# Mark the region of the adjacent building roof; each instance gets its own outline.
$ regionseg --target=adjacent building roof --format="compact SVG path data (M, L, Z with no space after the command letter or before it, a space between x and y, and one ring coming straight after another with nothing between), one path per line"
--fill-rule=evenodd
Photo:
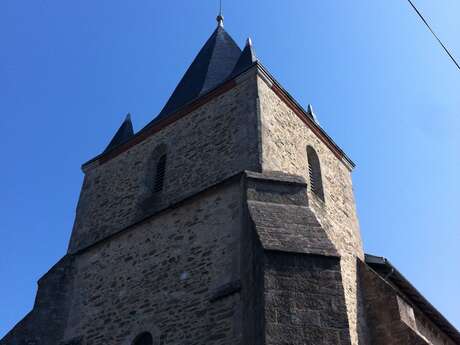
M228 33L224 30L223 25L219 25L202 48L184 75L164 107L155 120L163 118L172 113L184 105L206 93L222 83L230 76L240 58L242 51Z
M386 258L372 255L366 253L365 258L366 264L379 274L381 277L395 286L405 295L429 318L444 332L456 342L460 343L460 334L456 328L415 288Z

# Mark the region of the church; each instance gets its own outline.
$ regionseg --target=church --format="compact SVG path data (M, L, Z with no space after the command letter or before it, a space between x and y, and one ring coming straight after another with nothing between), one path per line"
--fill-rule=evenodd
M67 253L38 282L38 288L33 309L0 341L0 345L337 345L460 345L460 334L386 258L364 254L352 185L353 162L318 123L312 108L305 109L283 88L258 59L250 38L242 50L224 28L223 15L218 15L216 28L199 52L159 114L135 134L129 114L103 152L82 165L84 178Z

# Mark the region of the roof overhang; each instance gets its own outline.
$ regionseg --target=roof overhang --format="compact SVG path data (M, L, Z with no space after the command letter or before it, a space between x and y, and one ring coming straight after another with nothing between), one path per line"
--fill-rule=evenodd
M413 304L446 334L460 345L460 334L456 328L421 294L390 262L385 258L372 255L366 253L365 258L366 264L379 274L384 279L393 285L398 289L413 302Z

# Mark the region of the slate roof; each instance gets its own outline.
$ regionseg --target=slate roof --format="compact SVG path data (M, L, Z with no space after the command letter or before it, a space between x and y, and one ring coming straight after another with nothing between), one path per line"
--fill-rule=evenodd
M257 61L253 46L249 38L243 52L240 48L229 34L223 29L223 17L219 16L217 18L218 23L217 27L201 49L187 70L165 105L161 111L146 127L149 127L151 124L172 114L183 106L191 102L204 95L221 84L243 72L250 67ZM128 141L134 134L129 114L110 142L103 154Z
M130 114L127 114L127 115L125 119L106 148L103 153L105 153L122 144L129 140L134 134L133 127Z
M229 34L219 25L204 45L184 75L164 107L155 120L162 118L172 113L184 105L206 93L226 80L232 72L239 59L241 54L241 50Z
M248 68L255 62L257 61L257 58L250 38L248 38L246 44L246 45L239 58L230 76L230 78L234 77L243 72Z

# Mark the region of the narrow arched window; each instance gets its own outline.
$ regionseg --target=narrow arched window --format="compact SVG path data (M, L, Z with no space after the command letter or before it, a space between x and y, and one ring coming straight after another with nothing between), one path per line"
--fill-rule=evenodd
M158 159L156 167L156 171L154 185L153 192L157 193L161 192L163 190L165 174L166 166L166 154L164 154Z
M133 345L153 345L153 339L152 335L148 332L144 332L142 333L136 337L132 344Z
M324 195L322 179L320 163L318 156L315 150L310 146L307 147L308 164L309 176L310 186L310 190L316 195L324 202Z

